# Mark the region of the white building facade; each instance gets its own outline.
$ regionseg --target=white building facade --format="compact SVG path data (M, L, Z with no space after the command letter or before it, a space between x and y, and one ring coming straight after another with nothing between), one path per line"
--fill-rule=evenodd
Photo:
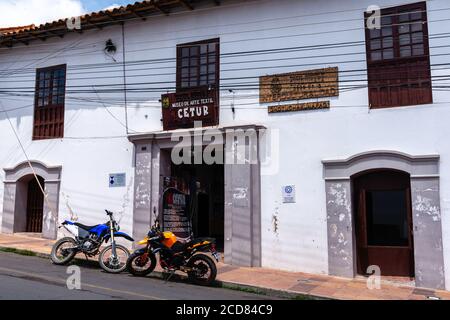
M376 28L377 11L365 13L374 1L272 0L248 1L149 1L81 18L81 29L63 30L64 21L3 35L0 39L0 179L1 230L5 233L38 231L48 238L57 238L57 225L74 214L86 225L105 222L104 208L116 212L123 229L138 238L146 233L155 218L163 218L163 179L182 170L171 163L170 154L177 142L170 140L174 132L195 136L202 132L185 124L163 131L163 95L206 85L217 93L217 122L207 126L221 136L231 129L255 131L256 138L247 143L259 153L258 161L209 169L198 169L200 187L209 185L204 202L210 213L206 229L223 239L225 263L349 277L367 273L368 266L380 266L382 274L413 277L418 287L450 289L450 156L449 137L450 96L447 91L449 4L444 0L422 2L381 0L375 4L381 9L381 29ZM32 209L43 200L29 198L37 189L25 153L44 184L49 200L43 203L41 225L33 229ZM48 106L48 98L61 108L39 114L39 109ZM124 179L116 188L110 179ZM376 26L368 31L366 17ZM225 140L216 144L227 147ZM209 60L202 62L204 52Z

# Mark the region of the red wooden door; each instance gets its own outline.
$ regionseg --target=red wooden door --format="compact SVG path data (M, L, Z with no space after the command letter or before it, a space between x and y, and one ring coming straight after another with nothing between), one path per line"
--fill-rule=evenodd
M44 197L35 177L28 183L27 215L27 221L26 232L37 233L42 233L43 213ZM44 186L44 181L41 177L39 180L41 186Z
M356 217L356 229L358 273L365 274L368 266L375 265L380 267L382 275L414 277L414 265L410 185L410 178L408 174L392 171L383 171L370 173L359 177L354 180L355 202L358 211Z

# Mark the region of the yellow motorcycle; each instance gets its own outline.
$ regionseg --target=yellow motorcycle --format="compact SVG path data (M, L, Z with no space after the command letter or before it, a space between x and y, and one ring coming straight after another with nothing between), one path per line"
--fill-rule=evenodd
M144 239L137 244L142 245L146 247L136 250L128 259L127 264L127 268L130 273L135 276L145 276L152 272L155 268L157 263L156 254L159 254L159 259L161 267L172 275L177 271L181 271L187 273L189 279L192 283L205 286L210 285L215 281L217 273L217 268L215 263L210 256L204 253L210 252L218 263L220 255L216 250L215 238L196 238L185 243L178 241L177 237L170 231L161 232L158 221Z

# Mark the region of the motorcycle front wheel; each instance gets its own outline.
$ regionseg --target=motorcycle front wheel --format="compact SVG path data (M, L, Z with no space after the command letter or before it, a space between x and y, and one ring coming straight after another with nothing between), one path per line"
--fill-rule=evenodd
M215 281L217 274L217 269L215 264L213 260L208 256L204 254L197 254L192 256L186 265L193 270L188 272L188 277L191 282L195 284L205 286L209 286Z
M59 240L53 245L51 253L51 260L54 264L59 265L64 265L70 262L75 256L77 251L74 248L78 247L74 238L66 237Z
M99 258L99 263L103 270L109 273L121 273L126 269L127 263L128 258L130 254L127 248L121 245L115 245L116 251L116 256L114 257L112 253L112 246L110 245L103 249L100 253Z
M133 275L142 277L147 275L155 269L156 265L156 258L154 254L147 254L147 255L140 253L133 253L129 258L127 262L127 270Z

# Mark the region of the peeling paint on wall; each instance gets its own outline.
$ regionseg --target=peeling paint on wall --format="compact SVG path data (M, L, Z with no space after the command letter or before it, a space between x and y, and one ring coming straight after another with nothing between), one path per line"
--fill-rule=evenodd
M339 206L344 206L349 212L351 208L350 206L350 202L348 201L347 192L346 188L340 183L335 184L331 185L328 192L331 197L331 198L328 202L329 204L333 204Z
M136 209L146 209L150 208L151 203L150 188L150 181L147 180L151 175L151 163L150 158L147 154L146 156L142 156L137 159L136 164L136 172L135 176L136 181L135 204Z
M49 230L52 224L53 223L54 223L56 219L54 217L51 210L48 210L44 215L43 219L44 221L45 227L48 231Z
M135 198L136 202L136 208L148 208L150 205L150 195L149 193L150 191L148 187L145 183L146 182L141 182L137 185L136 190L136 194Z
M327 205L328 235L329 271L331 275L348 276L353 277L353 252L351 218L351 201L349 196L350 192L350 182L329 182L326 189L327 193Z
M279 233L279 208L277 207L276 206L274 214L272 216L272 226L273 232L278 239Z
M439 207L432 204L434 203L433 199L428 198L421 195L417 195L413 203L414 210L417 212L416 215L423 214L430 216L434 222L440 222L441 220L441 216Z
M233 194L233 198L236 199L246 199L247 197L248 188L235 188Z
M335 236L336 238L337 232L337 225L335 224L331 224L330 227L330 236L334 238Z
M126 209L129 205L130 204L131 192L133 186L133 182L134 180L132 176L129 180L127 187L126 192L123 197L122 208L119 212L116 213L121 217L118 220L119 224L120 223L126 211Z
M427 179L421 178L411 180L411 187L412 191L411 195L414 227L414 242L415 262L416 284L418 286L441 289L445 287L442 234L441 215L439 192L439 181L434 178Z
M247 207L249 206L248 189L247 187L235 187L233 190L232 196L233 198L233 205L236 207Z

